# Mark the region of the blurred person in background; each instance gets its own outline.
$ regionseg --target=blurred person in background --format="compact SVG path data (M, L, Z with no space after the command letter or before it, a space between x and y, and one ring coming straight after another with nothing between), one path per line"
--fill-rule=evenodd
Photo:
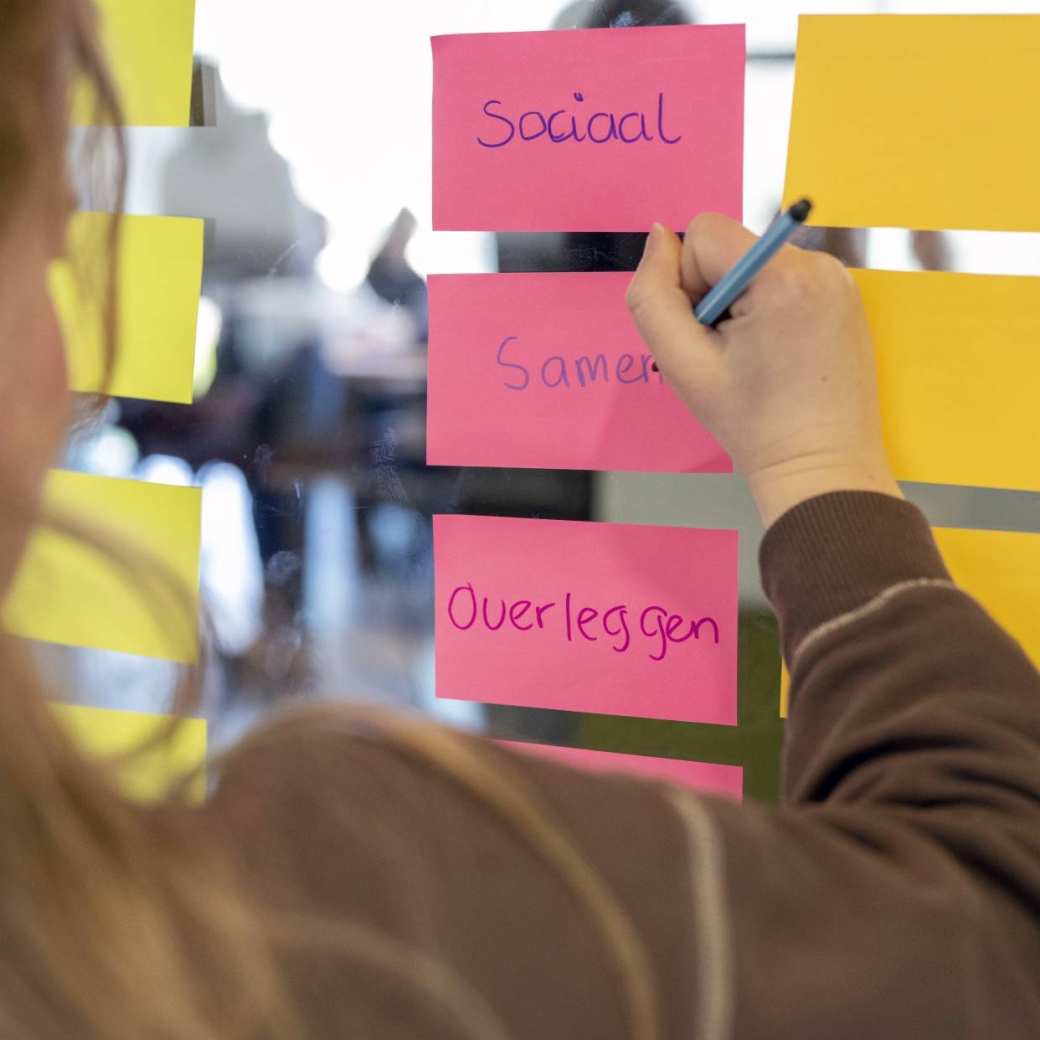
M637 232L498 232L495 237L498 267L501 272L634 271L642 254L647 235ZM485 470L467 475L469 482L482 485L483 494L473 511L520 514L534 502L539 515L578 520L594 520L594 474L582 471L542 471L524 470L493 472ZM693 24L696 19L689 5L679 0L575 0L561 9L551 24L553 30L590 29L624 29L638 27ZM534 712L505 705L488 705L484 711L495 730L509 733L516 728L529 738L575 745L583 745L585 720L578 713ZM494 508L488 509L487 499L493 500Z
M841 228L810 226L801 226L792 238L792 243L804 249L828 253L840 260L848 267L862 268L867 266L868 230L860 228ZM950 270L952 266L952 252L948 237L943 232L914 230L910 232L910 252L920 270Z
M428 307L426 283L412 267L407 258L407 249L417 229L417 221L409 209L403 208L396 217L369 265L365 281L379 297L394 306L404 308L415 324L417 342L425 343L428 331Z
M641 256L646 237L644 233L573 232L564 234L508 232L496 234L499 269L504 272L519 271L583 271L634 270ZM575 0L561 9L553 21L551 29L620 29L638 27L688 25L696 22L696 16L691 7L682 0Z
M204 62L203 75L214 84L215 125L199 132L183 132L160 171L159 208L167 216L207 217L203 293L221 315L212 373L189 406L130 399L119 401L119 424L134 436L142 456L165 455L181 458L195 471L218 459L238 467L245 477L263 575L262 632L250 646L226 655L228 702L242 694L275 697L272 683L304 690L314 682L313 670L298 620L302 606L308 477L318 468L348 465L356 456L357 436L348 411L344 383L324 365L317 314L321 297L316 285L315 262L326 241L326 219L301 201L293 185L290 166L271 144L267 116L238 106L228 96L218 69Z

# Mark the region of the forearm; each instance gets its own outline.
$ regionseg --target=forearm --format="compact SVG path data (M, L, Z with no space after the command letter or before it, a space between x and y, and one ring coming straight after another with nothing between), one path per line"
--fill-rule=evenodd
M762 553L764 583L781 618L785 654L793 674L785 763L785 805L777 812L719 806L715 814L728 865L729 917L735 959L733 1035L754 1040L778 1035L823 1038L966 1036L1035 1037L1040 1029L1040 984L1034 967L1040 960L1040 678L1020 650L947 575L924 518L908 504L883 496L848 493L807 501L769 530Z
M909 813L924 828L956 838L956 855L973 857L972 869L994 873L1010 862L1040 908L1040 677L1017 644L967 595L951 582L923 516L909 504L879 495L842 493L811 500L786 515L766 536L762 556L764 583L780 615L785 652L792 674L792 699L785 754L785 798L792 803L873 806Z

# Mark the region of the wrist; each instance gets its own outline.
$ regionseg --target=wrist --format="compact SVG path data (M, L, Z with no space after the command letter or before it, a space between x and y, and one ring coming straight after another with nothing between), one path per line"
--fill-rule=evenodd
M747 474L747 480L758 509L763 525L767 530L782 515L802 502L826 493L838 491L871 491L903 499L901 490L883 457L879 460L810 458L788 460Z

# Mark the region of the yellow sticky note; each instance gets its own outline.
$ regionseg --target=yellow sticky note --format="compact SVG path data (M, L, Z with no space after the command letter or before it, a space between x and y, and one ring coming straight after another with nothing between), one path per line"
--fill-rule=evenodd
M1040 391L1040 278L957 274L941 272L897 272L858 269L853 273L859 285L876 345L880 395L886 445L897 478L903 480L1040 491L1040 464L1036 456L1037 404Z
M140 801L152 801L161 797L176 780L204 765L207 752L207 725L205 719L187 718L179 721L169 737L151 750L119 764L117 776L122 789L128 796ZM96 758L105 759L132 751L157 734L164 733L171 720L166 716L74 705L54 704L53 708L59 721L85 754ZM191 794L200 799L204 794L205 777L202 772L192 781Z
M810 222L823 226L889 226L926 229L1040 230L1040 136L1033 130L1040 105L1040 17L1028 15L851 15L800 17L795 82L785 193L787 201L805 195L815 202Z
M119 331L115 366L109 390L113 395L183 403L191 403L198 312L203 266L204 221L190 218L124 216L120 232L119 297ZM97 213L78 213L70 224L68 258L51 265L50 288L65 339L71 389L89 394L102 390L106 356L103 329L103 290L97 272L107 270L108 256L106 237L110 216ZM76 274L87 271L91 282L81 285Z
M128 572L104 554L43 526L33 533L2 614L6 629L23 637L70 645L99 648L187 663L197 658L201 492L197 489L55 471L49 475L45 496L48 508L105 531L116 550L137 547L160 560L179 583L174 592L136 562Z
M953 579L979 601L1020 643L1033 662L1040 668L1040 534L984 530L934 528L933 533ZM786 668L782 666L780 715L784 718L788 716L790 677Z
M132 126L189 126L193 67L194 0L96 0L100 15L103 47L121 94L125 123ZM85 85L79 92L73 105L73 119L77 125L89 125L93 120L93 95Z
M1021 644L1034 663L1040 666L1040 534L1013 532L939 528L934 531L937 542L953 578L979 601Z

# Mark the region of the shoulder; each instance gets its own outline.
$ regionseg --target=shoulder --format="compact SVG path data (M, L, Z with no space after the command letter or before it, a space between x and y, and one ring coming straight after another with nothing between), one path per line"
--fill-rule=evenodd
M484 992L494 993L522 1021L534 979L565 1021L567 1000L584 991L608 1021L624 1021L624 1009L618 1007L617 971L596 906L606 898L647 951L671 1016L681 1022L688 1009L697 962L689 828L665 787L624 777L587 774L507 750L489 741L405 722L404 737L347 709L322 708L283 719L246 744L222 770L210 808L244 866L264 888L264 901L282 899L286 888L326 912L340 912L446 957ZM589 1033L586 1015L570 1023L571 1034L614 1036L611 1025Z
M671 860L684 859L688 827L665 786L616 775L585 773L506 748L490 740L426 725L412 719L336 705L296 711L263 728L218 766L212 806L218 811L245 817L335 825L346 805L373 822L393 819L400 826L436 818L439 828L451 824L485 834L498 833L500 840L529 844L532 813L562 830L596 861L620 860L632 847L640 850L640 860L661 852Z

